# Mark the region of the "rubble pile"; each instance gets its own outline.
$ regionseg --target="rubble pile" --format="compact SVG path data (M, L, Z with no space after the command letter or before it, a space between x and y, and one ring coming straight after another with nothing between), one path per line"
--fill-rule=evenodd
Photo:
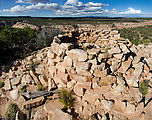
M71 115L62 111L63 106L58 101L56 96L52 96L50 100L45 100L44 96L33 99L27 100L21 93L23 86L27 86L27 92L36 91L39 84L47 91L54 89L59 89L63 87L73 91L75 99L76 99L74 109L80 118L88 120L104 120L108 119L113 120L126 120L130 119L149 120L152 118L151 110L152 110L151 94L152 90L152 51L151 53L152 44L146 45L140 45L136 46L131 44L131 42L120 37L118 31L114 30L101 30L103 31L87 32L82 31L77 33L72 32L64 36L60 35L55 37L51 46L38 51L23 60L17 61L12 69L7 73L2 73L1 80L5 82L5 86L0 90L0 98L8 98L6 104L10 102L16 102L21 110L28 106L33 107L41 106L31 118L36 120L43 119L46 117L50 120L55 120L59 118L68 120L72 120ZM148 82L149 86L148 92L145 97L146 98L144 102L142 101L143 97L139 89L139 83L146 80Z

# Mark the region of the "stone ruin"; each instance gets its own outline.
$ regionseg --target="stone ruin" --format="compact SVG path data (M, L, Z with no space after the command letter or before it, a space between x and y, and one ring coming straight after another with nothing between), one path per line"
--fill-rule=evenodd
M50 96L51 100L46 100L44 96L39 97L35 99L26 100L21 93L19 95L19 88L25 84L27 87L27 92L35 90L36 85L40 84L48 91L64 87L72 91L76 100L74 106L74 110L78 117L88 120L136 120L134 119L143 120L151 120L152 116L151 112L152 110L151 94L152 90L152 51L151 53L152 44L147 45L137 45L139 46L132 45L130 41L120 37L120 34L115 30L101 30L103 31L87 32L82 31L72 32L66 35L59 35L55 37L50 47L47 47L32 54L23 60L17 61L12 69L7 73L2 73L1 80L5 82L5 85L0 92L0 98L5 99L5 103L7 107L7 102L13 102L17 103L20 109L30 106L33 107L42 106L38 109L36 109L35 114L30 118L36 120L47 118L50 120L56 120L60 118L60 120L72 120L71 114L64 113L61 109L64 106L56 100L57 96L56 95ZM139 83L145 80L148 81L149 87L148 92L145 97L145 102L142 101L142 95L139 89ZM0 107L0 111L5 110L4 108Z

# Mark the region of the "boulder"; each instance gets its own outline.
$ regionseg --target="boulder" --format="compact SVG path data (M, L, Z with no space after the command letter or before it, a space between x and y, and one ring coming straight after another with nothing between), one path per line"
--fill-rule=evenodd
M63 112L62 110L58 109L56 109L55 112L52 117L52 120L72 120L72 116L68 114Z
M90 68L91 64L87 62L80 62L76 61L75 63L74 61L74 66L78 69L84 70L88 70Z
M120 49L124 52L122 53L126 54L130 52L126 45L122 43L119 43Z
M74 45L71 43L61 43L60 46L61 48L66 50L70 50L74 48Z
M78 96L83 96L86 90L91 88L91 83L83 83L85 84L80 83L76 83L76 85L74 87L74 93Z
M32 80L31 76L28 74L24 74L26 75L23 75L21 82L21 83L25 85L30 83Z
M57 43L53 42L51 45L51 51L56 54L56 55L60 57L64 55L65 53L65 49L64 49Z
M139 92L139 88L129 87L129 91L132 96L137 103L139 103L142 98L142 95L140 91Z
M69 80L70 82L70 78L68 74L66 73L64 73L59 70L58 70L57 74L59 77L60 79L61 77L62 81L63 79L66 84Z
M16 75L15 76L15 71L10 70L8 75L9 75L10 80L11 79L15 77Z
M92 76L91 72L86 70L76 69L77 74L84 76Z
M13 100L14 100L18 99L19 95L19 93L18 89L13 89L15 90L10 91L10 95Z
M135 114L135 105L131 104L132 103L127 103L127 106L124 112L125 112L126 116L127 115Z
M73 60L78 61L82 61L82 62L87 60L88 56L87 57L87 52L83 51L85 50L79 49L73 49L69 51L67 51L67 55Z
M98 61L100 62L104 59L109 58L113 57L111 56L113 55L108 52L104 53L100 53L98 56Z
M109 101L105 100L101 100L101 102L106 110L111 110L114 104L114 101L112 100Z
M14 86L18 85L18 83L19 85L21 81L21 77L16 77L12 79L11 80L11 84Z
M45 100L46 99L42 96L35 99L32 99L27 101L22 104L22 108L26 109L27 108L31 108L39 106L43 104Z
M66 84L64 80L63 80L59 77L54 77L53 79L55 83L59 88L59 86L62 87L66 87Z
M38 76L40 83L44 86L42 87L47 87L48 86L48 82L46 76L44 75L39 75L39 78Z
M44 64L40 64L36 66L38 67L35 68L35 73L39 74L43 74L43 73L45 69L45 65Z
M73 63L71 58L67 56L65 56L64 59L64 64L69 67L72 67Z
M4 89L7 90L11 90L12 89L10 80L8 79L5 80Z
M146 58L145 60L150 68L151 70L152 68L152 58Z
M64 66L64 62L59 62L56 64L56 69L57 67L58 71L65 73L66 73L66 66Z
M48 58L48 65L51 66L55 66L56 64L57 63L53 60L55 59L52 59Z
M120 54L114 54L114 57L120 60L120 58L121 60L124 54L122 53Z
M87 89L86 92L85 91L83 98L82 96L82 101L85 102L87 101L89 104L94 104L95 102L99 97L99 95L95 93L93 89Z
M48 81L48 91L50 91L52 89L57 87L53 79L49 78Z
M129 57L127 61L122 62L121 68L122 66L123 71L120 71L124 73L125 73L131 65L132 59Z
M70 79L78 82L84 82L91 81L92 80L92 76L84 76L74 73L70 73Z
M107 75L107 70L99 71L101 70L95 70L94 72L94 76L97 77L103 77Z
M102 76L99 82L99 85L102 86L107 86L113 84L111 83L116 83L116 79L117 80L115 76L107 75L109 76Z
M111 48L108 52L111 54L120 54L121 52L120 48L117 46L113 47L111 47Z
M58 99L54 100L49 101L51 100L46 101L46 103L44 105L44 110L48 113L53 115L54 114L56 109L61 109L65 106L60 102L59 103Z
M55 54L49 49L47 53L48 58L51 59L55 58Z
M87 53L93 55L97 55L100 51L100 49L92 48L94 49L89 49L88 48Z
M40 82L34 72L30 70L30 75L33 79L36 84L39 84Z
M73 90L74 89L75 81L71 81L67 82L67 88Z
M129 78L131 79L126 79L127 83L132 86L137 87L138 87L137 81L138 82L141 74L143 70L143 65L145 65L141 62L139 62L139 63L134 65L135 70L134 71L131 77Z
M44 109L38 109L34 115L34 119L32 120L42 120L43 118L43 120L47 119L47 115Z

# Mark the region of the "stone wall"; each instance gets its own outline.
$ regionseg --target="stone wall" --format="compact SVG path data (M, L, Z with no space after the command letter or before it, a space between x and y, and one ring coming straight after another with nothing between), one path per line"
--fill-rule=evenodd
M152 73L151 74L152 66L152 54L151 50L152 44L147 45L149 46L141 45L136 46L131 44L129 40L126 40L120 37L118 31L104 30L103 31L87 32L82 31L77 33L73 32L68 34L65 36L60 35L57 37L55 37L51 46L38 51L25 59L20 61L17 61L12 69L8 74L4 73L2 74L1 79L5 81L5 85L4 88L10 95L9 99L18 101L18 104L27 101L22 99L20 94L18 94L20 86L27 85L29 90L30 91L35 90L33 86L40 84L48 91L55 88L61 89L60 88L64 87L73 91L76 100L74 108L81 118L90 119L94 116L100 120L110 119L116 120L139 119L143 120L145 119L149 120L152 118L151 111L152 110L151 105L152 105L151 101ZM139 90L139 83L145 80L149 81L149 90L146 99L145 103L141 101L142 99L142 95ZM5 93L1 92L1 96L7 97Z

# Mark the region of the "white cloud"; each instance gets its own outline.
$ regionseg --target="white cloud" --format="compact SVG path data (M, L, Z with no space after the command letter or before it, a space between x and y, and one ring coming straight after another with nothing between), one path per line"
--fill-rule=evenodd
M108 4L97 3L91 2L85 4L81 2L78 1L80 0L67 0L67 2L60 8L62 9L57 10L56 13L58 15L92 15L103 14L107 11L103 9L104 6L108 6Z
M21 6L19 5L15 6L10 9L4 9L1 11L6 12L16 13L30 11L43 9L48 10L57 10L61 7L57 5L59 4L53 3L48 3L46 4L42 3L38 3L34 5L24 6L26 5Z
M25 12L37 10L43 9L48 10L52 10L58 15L76 16L89 16L106 15L113 14L117 15L128 14L141 14L142 12L143 11L139 10L133 8L129 8L125 11L121 11L119 12L114 9L110 10L106 9L104 9L105 6L109 6L108 4L104 4L100 3L89 2L85 4L81 2L78 1L80 0L67 0L67 2L63 5L59 5L56 3L43 3L41 2L51 1L49 0L18 0L18 3L25 3L23 2L30 3L34 3L36 4L28 5L19 5L15 6L10 9L6 9L0 10L2 12L9 12L14 13Z
M22 0L17 0L16 3L26 3Z
M123 12L118 12L118 14L141 14L143 12L141 10L137 10L133 8L128 8L128 10Z
M78 3L80 1L78 0L66 0L68 1L64 4L67 5L65 4L70 4L74 5Z
M17 0L16 3L38 3L49 2L51 0Z

